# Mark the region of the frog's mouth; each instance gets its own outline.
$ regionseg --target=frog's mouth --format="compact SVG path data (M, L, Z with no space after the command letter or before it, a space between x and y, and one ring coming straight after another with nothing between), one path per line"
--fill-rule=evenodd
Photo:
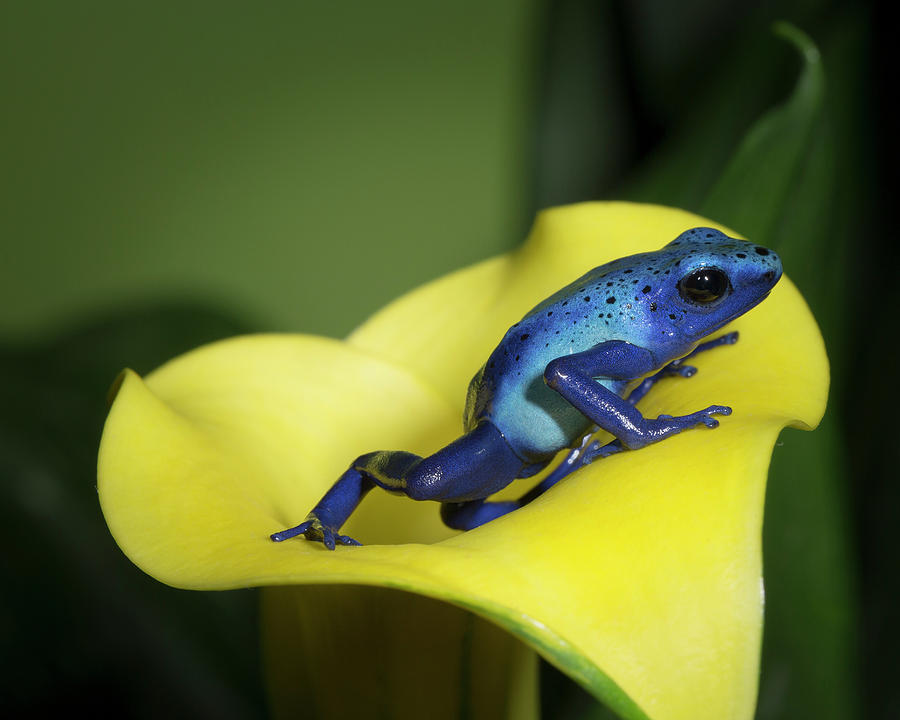
M755 300L747 306L744 312L748 311L763 302L771 293L771 289L760 296Z

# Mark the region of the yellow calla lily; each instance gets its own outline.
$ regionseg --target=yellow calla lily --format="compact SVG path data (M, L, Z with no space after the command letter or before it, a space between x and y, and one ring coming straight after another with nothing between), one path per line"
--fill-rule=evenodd
M459 435L466 384L508 327L546 296L588 269L620 256L659 248L688 227L717 224L680 210L628 203L590 203L544 211L523 248L431 283L385 308L343 342L310 336L260 335L219 342L173 360L144 379L125 372L104 429L98 468L100 500L111 532L125 553L149 574L176 587L205 589L307 584L361 584L406 590L464 607L508 630L577 680L624 717L657 720L751 718L755 704L762 619L761 530L765 481L771 450L782 427L812 428L821 419L827 394L828 366L820 333L801 295L785 276L766 301L727 328L742 333L738 345L699 355L697 377L661 382L640 405L645 415L685 413L713 403L729 404L735 411L717 429L686 432L636 452L617 454L579 470L526 507L464 534L442 527L436 507L375 491L353 516L344 531L366 544L329 551L304 539L273 545L268 534L299 522L355 456L374 449L402 449L429 454ZM521 493L533 480L519 481L510 493Z

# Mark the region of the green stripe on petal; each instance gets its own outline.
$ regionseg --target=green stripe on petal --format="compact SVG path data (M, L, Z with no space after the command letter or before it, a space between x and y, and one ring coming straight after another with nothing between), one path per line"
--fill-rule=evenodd
M698 376L666 380L641 403L645 415L678 414L719 402L735 408L718 429L687 432L637 452L622 453L582 469L521 510L465 534L452 534L438 525L436 506L377 493L363 503L352 531L366 546L329 551L304 539L273 545L266 535L284 525L296 523L356 454L380 448L429 452L456 436L467 381L508 325L544 296L589 268L617 256L657 248L688 227L715 223L678 210L625 203L592 203L543 212L523 249L424 287L379 313L344 344L315 338L260 336L216 344L174 361L144 381L129 373L118 392L104 434L99 466L101 502L115 539L136 563L170 585L209 589L259 585L350 583L403 589L451 602L503 625L627 718L749 720L755 705L762 613L760 537L765 480L772 447L783 426L814 427L821 417L827 393L828 367L819 331L796 287L785 277L765 302L734 323L741 341L697 357Z

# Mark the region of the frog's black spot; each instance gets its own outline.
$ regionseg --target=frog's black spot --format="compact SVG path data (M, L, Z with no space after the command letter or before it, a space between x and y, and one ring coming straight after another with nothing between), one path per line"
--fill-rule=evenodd
M547 317L549 317L553 315L553 311L549 311L547 314Z
M613 284L613 282L607 282L606 285L607 287L611 287Z
M611 319L612 315L611 313L607 313L606 317Z
M517 354L515 357L515 361L518 362L520 358L520 355Z
M562 305L563 306L567 305L568 301L567 300L563 302Z
M520 336L520 340L523 341L527 340L530 336L528 333L526 333Z
M764 274L765 281L771 282L774 278L774 271L769 271Z
M561 331L557 330L555 332L556 335L560 334L560 332Z
M670 313L668 316L670 319L674 320L676 319L676 315Z
M549 347L549 343L545 343L545 347Z
M680 241L675 241L670 244L673 246L675 246L680 245Z
M669 275L670 274L670 270L666 270L664 273L665 275Z
M740 259L744 259L747 257L746 254L742 253L738 253L737 252L736 257Z
M582 299L584 299L584 301L589 302L591 298L590 296L586 296Z
M612 304L616 302L616 298L613 296L606 298L606 302L609 304Z
M515 323L512 327L513 328L518 327L519 323Z
M567 311L563 314L566 316L568 316L570 313L570 311Z
M656 270L652 273L655 275L658 275L660 272L660 270Z
M494 368L495 366L495 362L493 361L491 361L489 365L490 368Z
M712 233L708 233L704 236L707 238L711 238L714 237L714 234Z
M657 310L657 306L656 303L651 303L650 305L650 309L653 313L654 312Z
M642 289L642 293L646 294L650 292L651 290L651 286L647 285Z
M677 267L680 265L680 260L676 261L674 265Z
M769 255L769 251L766 248L757 246L754 249L757 254L761 256L765 256Z
M633 272L633 270L631 269L626 269L625 271L624 269L624 274L629 274Z

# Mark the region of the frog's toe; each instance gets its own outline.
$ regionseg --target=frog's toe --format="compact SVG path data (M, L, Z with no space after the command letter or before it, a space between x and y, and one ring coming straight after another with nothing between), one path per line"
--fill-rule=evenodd
M292 538L302 534L306 535L313 525L313 521L308 520L296 526L274 533L270 535L270 539L274 542L281 542Z
M719 422L713 415L721 415L726 416L732 414L732 409L727 406L713 405L698 413L699 419L706 427L713 428L718 427Z
M605 458L622 451L625 449L620 440L616 439L602 446L599 442L595 441L585 448L584 453L583 464L588 464L598 458Z
M336 534L329 528L323 526L321 533L321 541L325 547L329 550L334 551L336 544L334 535Z
M697 368L694 366L681 364L681 361L675 361L664 367L657 375L656 378L671 376L679 376L685 378L689 378L693 376L697 373Z
M337 544L346 545L361 545L358 541L346 535L339 534L336 529L323 524L312 512L304 522L294 527L270 535L272 541L279 542L302 535L309 541L320 542L329 550L334 550Z
M714 405L707 408L704 412L710 414L714 414L727 416L732 414L732 408L728 406Z
M348 546L359 546L362 544L349 536L340 534L333 528L326 526L321 526L321 528L317 533L318 537L312 538L307 535L308 539L319 539L327 549L333 551L338 544Z

